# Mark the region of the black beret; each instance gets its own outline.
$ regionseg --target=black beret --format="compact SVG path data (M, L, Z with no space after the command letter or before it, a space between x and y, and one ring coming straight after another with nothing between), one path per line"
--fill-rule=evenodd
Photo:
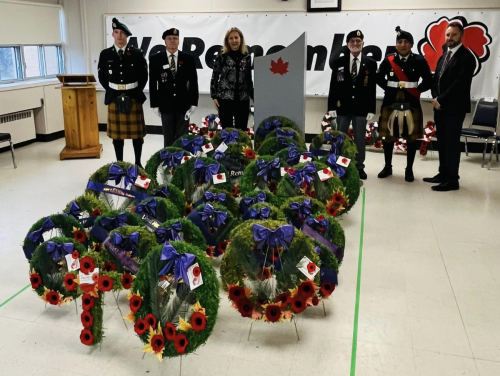
M397 34L397 38L396 41L403 39L409 40L408 41L412 44L414 44L414 40L412 34L406 31L402 30L401 30L400 26L397 26L395 30L396 30Z
M348 35L347 33L346 42L347 43L353 38L359 38L362 40L364 40L364 36L362 32L359 30L354 30L356 31L351 31Z
M168 36L180 36L179 30L174 28L173 28L166 30L162 35L162 39L164 39Z
M122 30L129 38L132 34L126 25L120 22L119 22L117 18L113 18L112 21L112 26L113 30L118 29L118 30Z

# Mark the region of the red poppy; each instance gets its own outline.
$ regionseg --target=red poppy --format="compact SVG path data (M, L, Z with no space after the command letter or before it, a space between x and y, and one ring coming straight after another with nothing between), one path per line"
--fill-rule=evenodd
M69 273L65 275L64 280L65 287L67 291L72 291L76 289L77 288L77 284L74 281L76 277L73 274Z
M88 294L84 294L82 297L82 309L85 311L90 311L95 305L95 298Z
M420 148L420 155L425 156L427 153L427 149L425 148Z
M210 144L208 144L204 145L205 148L208 149L210 148Z
M101 253L102 249L102 245L99 243L95 243L92 248L95 252L100 253Z
M307 160L308 158L308 157L305 153L303 156L302 154L302 159Z
M354 131L351 129L349 129L348 134L348 136L352 139L354 139Z
M336 217L338 213L338 209L333 206L330 206L326 208L327 210L327 212L330 216L335 217Z
M269 188L271 192L275 194L277 190L277 184L275 180L272 180L269 184Z
M195 267L193 270L193 274L196 278L197 277L201 274L201 270L200 267Z
M145 174L141 174L140 177L141 180L146 180L147 179L147 175Z
M226 252L227 246L229 243L229 241L222 241L224 242L220 242L217 246L217 250L219 254L224 254Z
M328 168L324 168L323 171L324 174L328 174L329 172Z
M99 279L99 275L98 273L94 273L92 276L92 279L94 283L98 283Z
M282 308L286 307L287 305L291 303L291 294L288 292L286 292L281 294L276 297L276 301L280 304Z
M195 332L199 332L205 329L206 327L206 316L200 312L196 312L191 316L190 323L192 327Z
M321 285L320 289L321 293L324 297L327 297L331 295L331 294L335 289L335 284L329 283L331 282L324 281Z
M189 343L185 334L177 334L174 341L174 345L177 352L178 353L182 355L185 354L185 350Z
M123 289L130 289L131 286L133 281L133 277L129 274L128 273L124 273L122 276L122 285Z
M424 141L421 142L421 147L424 148L428 146L428 142Z
M218 180L222 180L223 179L223 175L221 174L217 174L217 178Z
M281 251L281 249L277 248L276 247L273 251L272 258L273 261L278 261Z
M297 296L294 298L292 298L291 307L294 312L298 313L302 312L306 309L307 305L306 303L301 297Z
M85 274L87 275L94 270L96 265L95 264L94 260L89 256L86 256L82 258L80 262L80 271Z
M374 147L377 148L382 148L382 142L380 141L378 141L374 143Z
M254 150L250 149L251 148L246 148L245 151L245 157L248 159L254 159L256 155L255 154Z
M59 294L56 292L51 290L46 293L46 298L48 302L52 305L58 305L60 299L59 298Z
M30 276L30 281L33 289L37 289L41 286L42 282L42 280L39 274L35 273L32 273Z
M111 290L113 287L113 280L108 276L100 276L98 280L98 287L100 291L104 292L111 291Z
M162 334L155 334L151 339L151 346L153 350L157 353L163 352L162 351L164 347L165 341L165 340Z
M212 258L214 255L214 247L212 246L207 246L206 251L206 252L208 256L208 257Z
M299 295L305 299L312 297L315 291L315 287L314 283L310 280L306 280L308 281L304 281L299 285L298 290L298 295Z
M113 263L109 262L105 262L103 267L102 270L106 272L116 271L116 267Z
M77 242L81 243L85 242L86 238L86 235L84 231L80 230L75 230L73 233L73 237Z
M325 229L322 227L320 227L318 228L319 232L324 232Z
M81 332L80 337L80 341L85 345L90 346L92 345L94 341L94 337L91 332L91 331L87 329L83 329Z
M370 136L366 137L365 136L365 141L366 143L370 143L372 139L372 137Z
M319 215L317 219L319 221L321 221L325 219L326 218L322 215Z
M251 317L252 315L253 309L253 305L251 301L247 298L242 298L244 299L239 300L237 304L238 311L239 311L242 317Z
M233 185L232 191L232 195L233 197L237 197L239 194L239 185L235 185L234 187Z
M131 311L135 313L139 310L142 304L143 300L139 295L133 295L130 299L129 304Z
M316 266L313 262L309 262L311 263L308 263L307 268L308 272L311 274L313 274L316 270ZM320 232L321 230L323 228L320 228Z
M343 195L339 193L335 193L332 197L332 201L336 204L341 204L344 200Z
M276 322L280 320L281 316L281 309L279 305L278 305L271 304L266 307L265 316L266 314L266 319L270 322Z
M270 268L261 268L263 269L259 269L259 270L256 274L257 279L261 280L265 280L270 278L271 277L271 273L269 269Z
M170 322L166 324L166 325L163 329L163 333L166 339L170 341L174 341L176 336L176 329L174 325Z
M136 321L134 325L134 331L137 333L135 334L141 335L145 333L149 328L149 326L145 319L140 319Z
M237 286L235 285L230 287L228 292L229 294L229 298L234 302L238 302L242 299L245 298L245 291L243 287Z
M316 296L314 296L312 300L312 302L313 306L317 306L319 303L319 298Z
M72 258L74 259L78 259L79 257L79 252L77 251L73 251L72 254Z
M178 64L179 65L183 65L183 61L179 61Z
M157 321L156 317L152 314L150 313L146 315L145 319L148 324L148 325L154 329L156 329Z
M129 56L132 54L130 52L126 52L126 55Z
M92 327L94 319L92 315L89 311L83 311L81 315L81 322L85 329L86 327L87 329Z
M188 161L190 159L189 156L184 156L183 159L184 161Z
M102 211L99 209L94 209L92 212L91 216L94 217L96 217L102 214Z

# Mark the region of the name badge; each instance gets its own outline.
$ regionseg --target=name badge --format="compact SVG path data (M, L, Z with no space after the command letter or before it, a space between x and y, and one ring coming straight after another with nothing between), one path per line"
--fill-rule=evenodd
M169 65L167 64L168 65L163 65L163 69L169 69Z
M339 71L344 70L344 67L339 67L338 69Z

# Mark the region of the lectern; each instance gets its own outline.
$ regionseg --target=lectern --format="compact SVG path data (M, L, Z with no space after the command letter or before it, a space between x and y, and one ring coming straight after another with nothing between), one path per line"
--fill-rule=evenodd
M102 150L102 144L99 143L99 136L97 106L95 82L97 82L93 74L87 75L56 75L62 85L58 87L62 92L62 97L65 135L66 145L60 154L60 160L75 158L99 158Z

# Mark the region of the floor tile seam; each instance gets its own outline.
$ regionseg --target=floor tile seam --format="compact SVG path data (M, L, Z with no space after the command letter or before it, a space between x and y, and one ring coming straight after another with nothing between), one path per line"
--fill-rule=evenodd
M500 364L500 360L493 360L481 358L474 358L477 360L483 361L490 362L498 364Z

